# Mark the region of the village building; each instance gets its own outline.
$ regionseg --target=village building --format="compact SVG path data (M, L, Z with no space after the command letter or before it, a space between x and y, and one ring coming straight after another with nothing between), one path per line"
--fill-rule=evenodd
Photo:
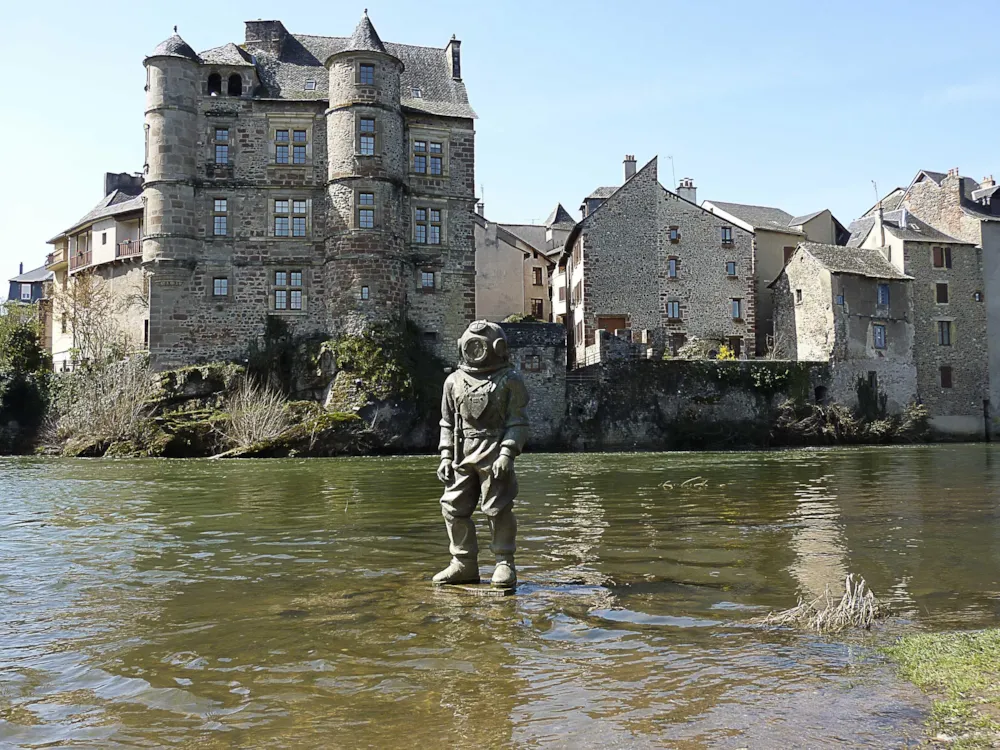
M54 266L64 261L69 275L89 268L103 275L141 276L146 301L132 314L129 328L140 330L155 368L239 357L275 323L294 335L332 335L359 331L374 323L411 320L430 349L447 356L475 313L474 182L475 152L473 119L461 71L461 42L453 37L442 49L382 42L366 13L350 38L291 34L280 21L248 21L243 44L229 44L198 54L176 33L146 57L145 161L140 191L120 188L82 221L55 239ZM141 264L117 266L116 252L132 254L132 241L139 241ZM139 233L119 233L127 224ZM125 207L137 210L126 222Z
M755 347L758 355L766 354L771 346L774 327L771 295L768 289L801 241L835 245L846 244L850 232L826 209L796 217L780 208L728 202L704 200L702 207L754 234L754 266L756 278L756 330Z
M664 352L676 354L687 342L696 339L709 343L716 351L725 344L739 356L754 355L755 301L752 232L697 206L693 182L686 179L676 193L666 189L658 182L656 158L636 172L634 156L625 158L625 182L621 187L597 190L583 201L584 218L568 234L553 280L553 300L567 296L568 353L571 364L580 366L601 360L600 330L630 341L646 356L661 356Z
M44 285L53 275L44 266L24 272L24 263L20 263L18 275L9 280L9 290L7 301L26 304L36 303L44 297Z
M108 335L113 334L120 349L143 350L148 346L149 324L149 276L142 266L143 207L141 174L106 173L104 177L104 197L88 212L72 225L48 241L54 248L46 258L46 268L52 275L49 294L52 322L50 349L56 371L72 370L78 362L92 355L81 343L91 335L88 330L97 320Z
M983 288L984 281L982 251L972 242L953 237L934 228L908 210L904 197L898 210L864 217L851 225L852 235L847 247L877 250L898 270L913 279L912 288L914 337L913 358L917 373L917 398L929 411L932 426L937 432L963 438L983 437L989 396L987 317Z
M561 203L553 211L543 225L501 224L487 221L479 212L475 217L476 269L476 318L501 321L512 315L530 316L538 321L549 322L554 321L551 277L556 267L556 260L562 249L562 245L575 223Z
M887 412L897 413L917 398L917 375L914 363L914 322L912 298L912 279L887 260L878 249L800 242L770 287L773 297L775 354L782 359L831 363L830 392L824 386L814 395L820 404L831 400L857 408L860 388L868 388L870 395L885 394Z

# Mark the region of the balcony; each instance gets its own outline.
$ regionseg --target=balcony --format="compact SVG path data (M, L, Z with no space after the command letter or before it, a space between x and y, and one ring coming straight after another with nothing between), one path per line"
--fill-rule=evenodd
M92 251L88 250L88 251L70 257L70 272L91 265L92 261Z
M115 258L125 258L138 256L142 256L142 251L141 242L137 240L128 240L116 244Z

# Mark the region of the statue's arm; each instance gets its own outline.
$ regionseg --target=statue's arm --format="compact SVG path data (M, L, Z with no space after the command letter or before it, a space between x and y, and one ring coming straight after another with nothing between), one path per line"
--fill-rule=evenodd
M501 445L501 454L513 458L521 453L528 439L529 429L526 411L529 399L528 393L523 381L519 375L513 374L507 381L508 396L505 432Z
M455 403L453 393L453 383L450 378L445 381L442 397L440 428L439 451L442 459L454 459Z

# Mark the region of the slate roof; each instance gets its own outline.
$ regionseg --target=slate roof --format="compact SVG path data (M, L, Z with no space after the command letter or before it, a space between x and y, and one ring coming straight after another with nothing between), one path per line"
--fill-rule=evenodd
M793 227L802 225L825 212L827 209L822 209L806 215L792 218L788 223L788 225Z
M258 73L263 89L261 96L273 98L305 100L326 100L329 96L328 73L324 65L330 56L348 49L350 44L374 44L377 34L370 40L350 38L289 34L285 41L280 57L276 57L261 49L253 48ZM446 117L476 118L476 114L470 105L464 83L452 78L445 49L388 43L379 42L384 52L400 60L404 67L401 77L401 105L407 109ZM307 80L315 80L315 88L311 90L304 89ZM415 88L421 90L420 98L411 95Z
M944 173L926 170L921 170L917 177L921 174L927 176L939 185L948 175Z
M720 209L738 218L757 229L785 232L790 234L803 235L802 231L794 229L789 225L793 218L790 214L778 208L716 201L707 201Z
M498 226L511 233L537 250L542 251L546 248L547 244L546 235L547 226L535 225L511 224L499 224Z
M244 50L233 43L228 43L223 46L204 51L199 56L204 63L231 66L252 66L252 57Z
M139 211L144 208L141 194L136 195L127 193L121 190L115 190L99 202L92 210L55 238L48 242L53 242L60 237L103 218Z
M943 233L918 218L911 212L905 210L905 225L902 224L904 211L900 210L883 214L884 223L887 230L900 239L907 241L933 242L959 244L972 244Z
M386 50L367 14L366 9L362 18L345 48L345 51L372 51L387 54Z
M186 58L198 62L200 58L189 45L178 35L174 35L165 40L158 45L148 57L166 56Z
M896 187L881 199L881 203L883 211L893 211L899 208L908 188L900 187ZM866 217L877 215L879 204L878 202L863 215Z
M607 199L618 190L618 186L603 186L597 188L583 200L598 199Z
M48 271L44 265L35 269L26 272L8 280L13 283L39 283L53 278L54 274L52 271Z
M851 248L842 246L808 242L800 242L798 246L806 251L832 273L854 275L878 279L897 279L904 280L913 278L901 272L886 259L879 250L870 248Z
M560 202L545 221L545 227L572 227L576 222Z
M846 246L850 248L859 247L865 240L876 223L877 216L866 216L851 223L847 230L851 233Z

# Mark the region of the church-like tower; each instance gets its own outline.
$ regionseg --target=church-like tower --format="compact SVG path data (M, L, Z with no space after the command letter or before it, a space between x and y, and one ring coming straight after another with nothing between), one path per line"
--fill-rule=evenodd
M408 226L405 213L407 156L400 96L400 82L404 64L386 50L366 13L345 47L324 61L329 75L329 107L325 113L328 163L328 203L325 284L328 293L329 330L357 331L369 322L402 319L407 313L407 296L414 272L406 256Z

